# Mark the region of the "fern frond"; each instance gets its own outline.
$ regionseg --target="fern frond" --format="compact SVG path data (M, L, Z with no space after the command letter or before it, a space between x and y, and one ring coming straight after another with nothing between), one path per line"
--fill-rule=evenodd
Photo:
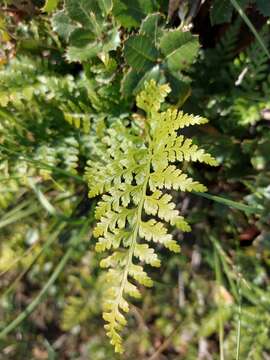
M190 231L190 227L176 208L171 195L162 192L163 188L185 191L205 191L206 187L189 177L173 164L182 161L200 161L212 165L216 165L215 159L192 143L192 139L187 139L182 135L178 135L178 131L187 126L207 123L206 119L196 116L184 114L180 111L169 109L162 113L161 106L170 90L169 85L158 85L152 80L145 84L145 88L137 97L137 106L146 112L145 124L132 123L130 127L126 127L118 121L108 131L103 141L107 148L100 156L99 161L89 161L86 176L90 189L89 194L90 198L104 193L96 209L96 217L99 221L94 231L94 235L99 238L96 247L97 251L111 250L112 254L102 260L101 266L109 269L107 275L108 289L104 297L104 319L108 323L104 326L117 352L122 352L122 338L120 334L127 322L124 315L130 309L126 297L140 298L140 291L134 282L146 286L152 286L152 281L138 262L141 261L156 267L160 266L160 262L153 248L149 247L148 243L152 242L161 244L173 252L180 252L180 247L168 231L168 225L176 226L183 231Z
M61 106L61 109L64 115L65 120L71 125L78 129L82 129L84 133L88 134L90 130L90 116L89 109L82 103L76 104L72 101L68 101L68 103L64 105Z

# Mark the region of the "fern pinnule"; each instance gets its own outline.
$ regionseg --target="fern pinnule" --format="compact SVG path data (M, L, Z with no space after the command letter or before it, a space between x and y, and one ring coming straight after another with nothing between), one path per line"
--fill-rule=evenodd
M174 110L169 108L165 111L161 111L161 106L170 90L169 85L158 85L152 80L145 84L145 88L137 97L137 106L146 112L146 117L143 128L134 122L129 128L117 121L109 130L103 141L107 148L99 157L98 161L90 161L86 173L90 188L89 197L104 194L96 209L96 217L98 222L93 234L98 238L96 246L97 251L111 251L111 255L101 261L101 266L109 269L107 274L108 288L104 298L104 312L103 316L106 322L105 328L117 352L123 352L121 332L127 321L124 315L130 309L126 297L140 298L140 292L134 282L146 286L152 286L152 281L138 262L146 263L156 267L160 267L160 262L154 249L149 246L149 242L159 243L174 252L180 252L180 247L168 231L167 224L176 226L183 231L190 231L190 227L176 208L171 195L161 192L164 188L185 191L206 191L206 187L189 177L179 169L173 163L184 161L199 161L212 165L216 165L216 160L210 155L182 135L178 136L178 131L187 126L207 123L206 119L196 116L184 114L180 111Z

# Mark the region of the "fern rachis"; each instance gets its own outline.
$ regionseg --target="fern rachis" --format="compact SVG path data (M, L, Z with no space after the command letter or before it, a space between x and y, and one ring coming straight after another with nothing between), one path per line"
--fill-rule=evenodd
M161 191L163 189L172 189L184 191L205 191L206 187L190 178L172 163L184 161L198 161L216 165L215 159L192 143L192 139L187 139L177 133L179 129L189 125L204 124L207 120L198 116L188 115L169 108L165 111L160 111L161 106L170 90L169 85L157 85L153 80L145 85L145 89L137 97L137 106L146 112L146 119L138 125L135 121L130 128L119 122L115 123L113 127L107 131L108 135L104 138L104 144L108 149L100 152L98 161L90 161L86 174L90 189L90 197L105 193L98 205L96 211L96 217L99 221L95 229L94 233L99 239L96 245L96 251L112 250L112 254L101 261L101 267L109 268L108 275L108 286L105 296L103 317L107 323L105 327L108 335L117 352L122 352L122 339L120 333L127 322L122 312L128 312L129 307L125 295L140 298L140 292L130 279L137 281L141 285L152 286L152 280L144 271L142 265L137 265L139 261L158 267L160 263L154 250L141 240L157 242L162 244L170 250L176 252L180 252L180 247L168 232L165 224L175 225L183 231L189 231L190 227L176 209L171 196Z

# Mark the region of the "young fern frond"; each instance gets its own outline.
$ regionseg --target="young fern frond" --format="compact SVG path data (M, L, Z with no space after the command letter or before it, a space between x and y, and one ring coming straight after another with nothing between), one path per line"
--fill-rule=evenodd
M104 193L96 209L96 216L98 223L93 234L99 239L95 247L98 252L110 250L112 254L101 261L101 266L108 269L107 280L109 285L105 296L103 317L107 323L105 328L117 353L123 351L122 344L121 331L126 324L124 313L128 313L129 307L126 297L140 298L140 292L134 282L148 287L152 286L152 281L138 262L142 262L159 268L160 262L153 248L148 244L150 241L161 244L173 252L180 252L180 247L169 232L165 224L177 226L181 231L190 231L190 227L175 207L171 195L161 192L164 188L185 191L205 191L206 187L194 180L177 168L175 162L188 161L199 161L212 165L216 165L216 160L202 149L192 144L192 140L178 134L178 130L191 125L207 123L205 118L184 114L170 108L162 113L160 108L170 90L169 85L158 85L152 80L145 84L145 88L137 97L137 106L146 112L145 122L139 124L133 123L130 128L117 121L108 131L104 141L107 147L107 151L99 155L99 160L89 162L86 174L90 189L89 196L93 197Z

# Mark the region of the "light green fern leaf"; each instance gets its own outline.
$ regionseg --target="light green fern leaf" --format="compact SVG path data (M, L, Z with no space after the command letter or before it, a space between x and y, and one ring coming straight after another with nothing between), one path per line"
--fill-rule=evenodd
M152 281L138 262L149 264L155 267L160 267L160 261L150 243L159 243L174 252L179 252L181 248L168 231L168 226L176 226L183 231L190 231L190 227L176 208L171 195L163 192L164 188L185 191L205 191L206 187L194 180L177 167L181 161L198 161L212 165L216 165L216 160L196 145L192 144L192 140L178 134L178 131L187 126L207 123L206 119L196 116L184 114L180 111L170 108L163 112L161 106L170 90L169 85L158 85L152 80L145 84L145 88L137 97L137 106L146 112L146 121L133 122L130 127L125 127L123 123L117 122L108 131L103 141L108 150L100 153L98 161L89 161L86 175L89 185L89 197L104 194L96 209L96 217L98 222L93 234L99 239L95 247L98 252L110 250L111 254L101 261L101 266L108 269L107 280L109 285L104 298L104 318L106 322L105 328L108 335L117 352L123 352L121 332L126 323L125 313L129 310L127 296L139 298L140 292L136 284L147 286L152 286Z
M61 108L62 111L65 119L68 123L78 129L82 129L85 134L89 133L90 129L90 118L91 114L89 113L89 109L82 103L78 104L78 105L72 102L73 101L68 101L68 104L62 105Z

